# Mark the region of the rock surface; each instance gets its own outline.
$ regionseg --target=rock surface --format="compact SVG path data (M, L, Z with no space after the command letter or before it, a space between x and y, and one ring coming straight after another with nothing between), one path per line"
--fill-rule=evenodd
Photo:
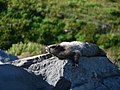
M0 51L0 61L4 63L10 61L11 61L19 59L17 57L7 53L1 50Z
M33 77L34 85L32 85L29 80L21 81L21 79L13 79L17 82L25 82L23 83L27 86L28 84L26 83L30 83L30 88L33 86L35 87L32 90L39 90L36 88L41 88L43 89L39 89L40 90L120 90L120 72L114 64L110 62L108 58L106 57L81 57L79 60L79 66L77 67L73 67L71 61L69 60L59 60L58 58L50 57L52 58L42 60L38 57L39 58L35 57L26 59L23 60L19 60L11 62L9 63L18 66L20 67L11 66L14 67L15 67L17 73L17 69L20 70L19 69L24 71L25 68L27 74L26 75L22 74L15 74L14 72L14 76L19 77L24 77L23 79L25 79L25 77L31 78ZM7 77L11 75L8 74L2 76L2 77L7 78L6 81L12 81L11 77ZM3 71L10 71L6 69L7 70L3 70L0 73L3 73ZM34 80L34 77L39 78L36 80ZM46 86L46 88L44 88L40 87L42 86ZM29 74L31 75L32 74L33 76L29 77ZM27 88L27 89L24 90L31 90ZM0 77L0 82L1 80L1 76ZM4 89L2 90L6 90L8 89ZM12 71L12 70L13 69L9 70ZM20 73L24 73L22 72L20 72ZM40 81L41 83L38 82ZM1 83L0 86L1 88ZM12 84L11 87L12 89ZM23 90L25 89L20 89ZM45 81L45 85L44 84ZM8 90L10 90L9 88ZM12 90L14 90L13 88Z
M76 67L72 67L72 65L70 61L63 61L56 59L52 59L46 60L40 63L32 64L28 69L29 71L34 73L36 75L41 75L45 77L44 80L46 80L49 84L55 86L55 88L58 82L59 84L60 79L63 78L63 82L61 83L67 82L65 83L69 83L68 84L64 86L65 85L63 84L59 85L60 88L62 86L67 88L65 90L69 87L67 87L65 86L69 86L71 89L72 90L120 90L120 72L115 65L114 65L105 57L81 57L79 61L79 66L75 68ZM64 89L56 89L57 90L63 90Z

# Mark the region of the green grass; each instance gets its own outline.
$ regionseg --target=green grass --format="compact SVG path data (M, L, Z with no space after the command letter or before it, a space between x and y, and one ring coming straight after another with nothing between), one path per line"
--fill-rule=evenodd
M21 42L17 44L13 44L11 48L6 51L11 54L12 54L21 58L28 57L41 54L45 53L45 46L44 46L40 44L30 42L28 43L23 43Z

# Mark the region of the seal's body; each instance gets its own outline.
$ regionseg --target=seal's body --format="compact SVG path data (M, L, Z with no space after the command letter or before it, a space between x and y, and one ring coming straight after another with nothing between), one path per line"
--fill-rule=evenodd
M71 60L75 63L73 64L76 64L78 63L78 59L82 56L88 57L101 56L106 56L106 53L96 45L91 43L86 42L82 42L75 41L71 42L61 42L63 43L48 46L46 50L50 53L62 60L65 59L73 59Z

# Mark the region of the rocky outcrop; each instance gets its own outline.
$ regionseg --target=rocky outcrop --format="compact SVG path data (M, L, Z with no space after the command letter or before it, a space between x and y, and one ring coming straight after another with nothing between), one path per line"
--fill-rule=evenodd
M34 56L21 59L8 62L5 63L7 64L11 64L17 66L24 67L22 68L27 68L31 66L32 64L39 63L42 61L43 61L51 57L52 57L52 55L48 53L40 55L38 55Z
M41 75L45 77L44 79L51 85L59 87L66 87L64 90L67 90L67 88L70 88L73 90L119 90L120 88L120 72L115 65L114 65L105 57L81 57L79 60L79 67L75 68L76 67L72 67L72 65L70 61L63 61L56 59L49 59L44 61L40 63L32 64L29 68L28 70L36 75ZM59 86L58 85L59 81L60 83L61 78L63 78L63 80ZM64 84L65 82L69 84L66 85ZM62 90L64 89L55 89L58 90ZM68 87L65 86L70 86Z
M70 67L67 63L65 66L64 72L63 76L67 79L71 81L71 86L72 90L119 90L120 88L120 71L105 57L92 57L90 58L86 57L82 57L79 61L79 67L77 68L72 69L72 67Z
M13 61L18 59L16 56L9 54L1 50L0 51L0 61L4 63L9 61Z
M116 66L106 57L80 57L78 67L73 67L72 64L71 60L59 60L59 59L48 54L42 54L44 55L40 55L28 58L7 62L7 64L2 64L1 62L0 69L0 90L120 90L120 72Z
M59 60L58 58L52 57L48 59L45 59L41 61L40 58L34 59L35 58L28 60L26 58L25 62L24 60L22 60L16 63L15 60L12 64L16 65L20 67L22 67L28 71L28 72L33 74L37 76L41 76L43 77L42 79L50 85L53 86L52 89L53 90L90 90L119 90L120 88L120 72L115 65L111 62L110 61L107 57L81 57L79 60L79 66L77 67L73 67L70 60ZM36 63L29 63L30 61L35 62ZM26 65L23 63L24 61L26 64ZM51 90L50 88L47 90Z

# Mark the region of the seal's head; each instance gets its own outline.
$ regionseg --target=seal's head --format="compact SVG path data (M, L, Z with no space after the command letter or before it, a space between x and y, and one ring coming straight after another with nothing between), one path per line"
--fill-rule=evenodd
M68 57L65 46L63 46L59 44L54 44L56 45L51 45L47 47L46 46L46 51L51 54L59 58L60 59L64 59L68 58Z
M47 47L46 46L46 51L52 54L56 54L60 52L65 50L63 47L58 44L59 45L55 44L57 45L51 45Z
M62 43L54 45L50 45L46 47L46 51L51 54L57 57L62 60L67 59L72 60L73 64L73 66L77 66L76 65L78 66L78 59L80 55L78 51L79 50L75 51L71 48L73 47L70 47L69 43L63 42L65 43Z

